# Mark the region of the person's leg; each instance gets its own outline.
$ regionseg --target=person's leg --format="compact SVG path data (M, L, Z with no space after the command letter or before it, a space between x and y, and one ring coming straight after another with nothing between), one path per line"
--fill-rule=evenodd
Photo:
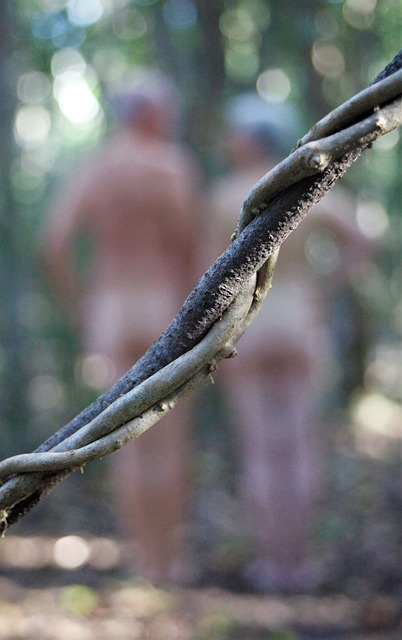
M281 361L267 354L260 361L246 362L226 375L228 396L232 403L234 421L237 428L241 463L240 492L250 524L250 534L255 537L258 547L258 559L250 573L249 578L262 588L290 586L299 567L306 561L314 498L314 479L316 466L311 419L311 380L308 364L294 354L289 354Z
M180 404L147 432L112 456L112 466L117 514L124 534L130 542L137 558L139 572L145 577L156 582L184 582L190 578L192 567L187 566L186 528L189 497L189 479L190 443L189 407L186 403Z
M114 502L118 523L132 553L133 568L145 577L156 582L184 582L190 578L190 568L187 562L186 531L190 493L191 435L191 398L180 403L147 431L110 457L110 468ZM129 335L123 340L120 336L110 347L108 354L115 365L118 377L122 376L146 351L151 341L146 339L140 342L133 342Z

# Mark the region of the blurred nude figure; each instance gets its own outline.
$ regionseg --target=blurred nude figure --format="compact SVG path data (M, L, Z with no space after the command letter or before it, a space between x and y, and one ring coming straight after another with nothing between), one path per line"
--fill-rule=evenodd
M240 490L250 534L256 541L256 559L245 570L249 584L260 590L309 588L315 579L314 565L310 560L309 545L312 521L317 497L320 493L319 461L322 438L317 423L317 407L331 363L329 338L325 325L325 295L331 297L349 272L352 265L357 265L368 249L354 225L354 209L349 199L341 189L329 193L282 246L270 293L260 314L239 342L237 359L222 364L217 380L222 382L236 428L240 469ZM270 113L268 105L251 93L234 99L229 116L229 130L225 145L230 172L213 186L211 201L211 242L220 253L228 245L243 200L254 183L288 153L291 147L284 147L286 119L276 112ZM327 277L314 276L312 264Z
M178 105L173 87L167 78L148 74L133 88L117 96L116 103L121 126L98 152L78 169L55 199L46 231L45 258L50 278L79 331L87 354L102 354L114 364L116 379L129 369L166 328L177 312L194 281L193 262L193 244L196 237L198 172L192 155L173 140ZM188 500L189 406L182 403L158 425L111 457L117 511L123 531L138 552L141 574L155 582L182 581L188 568L185 557L184 530ZM75 243L80 234L88 234L92 242L92 262L84 282L75 269L73 257Z

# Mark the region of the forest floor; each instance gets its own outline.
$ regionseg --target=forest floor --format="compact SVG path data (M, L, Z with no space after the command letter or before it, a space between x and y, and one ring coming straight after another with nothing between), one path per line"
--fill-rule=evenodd
M288 596L241 593L214 586L183 589L173 588L156 588L147 582L132 576L121 566L101 570L87 564L69 569L47 565L27 567L34 555L23 555L28 551L14 538L14 562L0 563L0 640L11 640L398 640L402 637L401 612L397 600L389 595L372 594L368 597L358 598L341 594L310 595L302 594Z

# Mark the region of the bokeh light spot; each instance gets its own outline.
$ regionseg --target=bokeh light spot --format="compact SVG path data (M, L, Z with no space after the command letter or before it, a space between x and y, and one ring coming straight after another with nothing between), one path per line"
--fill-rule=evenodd
M96 353L91 353L78 362L76 369L76 376L79 381L95 389L103 389L110 385L116 377L116 370L114 365L110 358L104 354Z
M355 398L352 408L352 416L355 427L355 433L356 447L358 451L376 459L386 458L392 448L395 449L395 442L402 440L402 432L401 428L402 420L402 408L400 403L390 399L379 393L363 393Z
M86 81L81 74L69 69L63 73L58 75L55 81L53 90L55 97L64 116L74 124L81 125L91 122L100 112L100 106L96 98L91 91Z
M113 19L113 31L118 38L129 41L138 39L145 35L148 28L146 20L142 13L137 9L130 7L131 8L126 8L116 13Z
M76 616L89 616L96 608L98 604L98 597L95 590L85 585L77 584L65 586L60 594L60 598L63 609Z
M81 26L88 26L97 22L103 16L103 8L102 3L98 0L70 0L67 7L67 13L69 21L74 24Z
M363 200L357 203L356 217L357 223L360 230L367 238L374 239L381 238L389 228L389 221L387 213L384 207L380 202L373 200Z
M46 40L53 40L63 33L68 25L66 18L61 11L37 11L32 15L31 26L32 33L36 38Z
M258 76L256 86L258 94L268 102L275 103L279 103L283 102L288 98L291 91L291 83L286 73L282 69L276 68L278 69L270 69L263 72Z
M121 552L117 543L113 540L105 538L95 538L91 540L91 553L89 563L95 568L99 570L108 570L118 565L121 559Z
M315 69L321 76L331 78L340 78L345 70L345 61L342 52L337 46L321 41L316 41L313 46L312 51L312 62Z
M69 536L63 537L57 540L54 546L53 555L56 564L62 568L67 569L75 569L83 565L88 561L90 554L90 548L87 542L81 536Z
M40 106L24 106L19 108L16 114L14 128L14 132L15 138L18 144L23 147L35 147L43 144L46 140L50 131L51 125L51 120L50 115L47 110Z
M250 38L255 33L255 25L253 20L249 13L240 9L233 10L228 10L223 13L220 19L219 25L222 33L230 39L241 40Z
M64 397L64 389L60 382L54 377L47 375L40 375L34 377L29 384L28 389L28 396L32 405L38 409L47 410L54 408Z
M65 48L65 49L58 51L52 56L51 63L51 70L54 77L68 70L72 70L82 74L86 71L86 61L76 48Z
M50 82L44 73L37 71L31 71L21 75L18 80L17 87L17 93L20 100L27 104L37 104L49 97L51 90Z
M347 23L355 29L363 31L371 28L375 19L375 11L377 4L377 0L345 0L343 7L343 15Z
M259 58L257 53L254 48L247 48L246 50L242 50L237 47L229 46L225 54L225 66L228 74L234 79L238 81L247 81L255 77L258 72L259 64Z
M49 559L48 549L45 544L41 544L41 538L31 537L9 536L2 543L2 563L3 565L25 569L37 569L46 565Z

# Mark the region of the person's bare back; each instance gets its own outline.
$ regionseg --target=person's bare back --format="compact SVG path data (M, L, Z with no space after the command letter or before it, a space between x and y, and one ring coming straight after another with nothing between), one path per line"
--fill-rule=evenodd
M367 255L367 243L355 227L353 202L339 187L326 196L294 233L282 244L270 294L259 315L238 343L239 356L233 361L223 362L216 381L222 385L235 430L238 448L239 488L243 521L253 542L254 557L245 569L245 579L253 589L264 591L306 589L313 586L319 575L311 554L311 527L321 484L319 454L323 447L317 406L325 387L331 362L331 341L327 325L327 303L339 286ZM210 202L211 218L208 245L214 245L217 252L223 251L236 224L236 215L250 188L274 165L279 153L275 122L251 121L250 109L244 113L245 121L235 123L229 128L226 145L230 171L212 186Z
M46 246L50 271L59 290L68 292L67 282L72 283L71 299L67 301L76 315L78 305L85 348L90 351L105 352L115 360L116 336L128 348L126 361L118 364L119 373L123 373L133 362L129 353L135 349L137 357L155 340L173 318L190 286L192 278L192 249L195 233L195 168L192 159L179 145L163 140L154 139L125 129L113 137L103 150L77 172L59 196L48 225ZM89 233L93 246L93 261L90 269L89 280L84 287L77 280L78 276L73 270L71 257L73 240L80 233Z
M127 371L171 322L193 282L193 247L197 224L197 172L192 155L178 144L169 141L168 118L169 107L165 95L153 87L150 93L136 93L126 98L133 101L120 128L100 150L78 170L55 201L46 231L45 256L48 272L59 295L64 301L74 322L80 331L86 353L96 353L108 358L114 366L117 377ZM135 537L140 548L142 573L157 581L182 579L185 572L183 557L183 527L187 503L188 427L188 408L183 404L165 418L163 427L149 432L114 456L112 461L118 513L123 530L130 539ZM90 235L92 247L90 267L84 280L74 266L74 244L81 233Z

